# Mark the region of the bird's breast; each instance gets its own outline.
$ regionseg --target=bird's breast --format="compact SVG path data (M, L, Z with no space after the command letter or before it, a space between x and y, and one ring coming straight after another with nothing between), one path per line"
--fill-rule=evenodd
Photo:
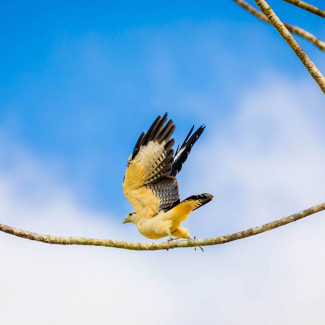
M137 224L137 227L140 233L144 236L151 239L158 239L164 237L168 235L169 229L171 229L172 225L172 221L168 218L167 217L165 213L161 214L161 213L156 216L157 217L145 218L141 218Z

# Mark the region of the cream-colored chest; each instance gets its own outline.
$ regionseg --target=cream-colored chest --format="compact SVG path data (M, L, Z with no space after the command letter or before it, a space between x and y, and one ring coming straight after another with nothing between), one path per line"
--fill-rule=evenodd
M158 239L163 237L168 236L169 229L171 229L172 225L172 221L169 217L165 212L160 212L157 216L150 218L140 218L142 219L137 222L137 227L140 233L144 236L151 239Z

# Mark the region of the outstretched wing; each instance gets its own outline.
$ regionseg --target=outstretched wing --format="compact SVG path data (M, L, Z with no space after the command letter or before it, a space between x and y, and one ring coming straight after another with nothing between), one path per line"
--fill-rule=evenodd
M172 148L175 139L170 139L174 131L175 127L172 120L167 121L167 113L162 117L159 115L149 129L147 133L143 132L140 136L130 157L128 163L123 184L123 190L125 195L139 215L147 217L154 217L161 209L167 210L179 202L179 194L177 181L175 177L171 176L171 171L174 159L173 158L174 152Z
M178 147L175 153L174 160L171 171L171 176L176 176L181 169L183 164L186 160L193 146L198 139L204 131L205 127L206 126L202 125L191 135L191 134L194 128L194 126L191 128L183 143L180 147Z

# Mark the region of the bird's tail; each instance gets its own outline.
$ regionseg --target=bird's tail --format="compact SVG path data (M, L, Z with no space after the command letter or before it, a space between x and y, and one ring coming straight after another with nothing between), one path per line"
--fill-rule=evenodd
M175 215L182 216L187 216L192 211L204 205L209 202L213 199L213 195L212 195L208 193L202 193L204 194L197 195L193 195L187 198L181 202L173 208L173 212L175 212Z
M206 204L212 200L213 199L213 195L208 193L202 193L204 194L197 195L193 195L183 200L181 203L189 205L195 207L191 210L199 209L198 208Z
M205 127L206 126L202 125L191 135L192 132L194 128L194 126L191 128L183 143L180 147L178 147L175 153L174 160L171 171L171 176L176 176L177 174L181 169L183 164L186 160L192 148L192 147L204 131Z

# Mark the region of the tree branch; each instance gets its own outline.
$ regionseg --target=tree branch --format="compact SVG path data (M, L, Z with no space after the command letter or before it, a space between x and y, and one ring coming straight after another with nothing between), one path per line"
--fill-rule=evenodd
M321 17L325 18L325 11L318 8L303 1L297 0L283 0L291 4L296 5L296 6L308 11Z
M280 20L265 0L254 0L264 14L269 20L270 22L276 29L283 38L289 45L299 58L318 85L325 95L325 80L322 74L317 68L312 61L299 45L285 26Z
M253 228L228 235L213 238L186 240L180 240L168 242L136 243L121 241L87 238L63 237L39 234L16 228L1 224L0 225L0 231L16 236L28 239L42 242L50 244L67 245L78 245L101 246L118 248L132 250L162 250L176 248L180 248L204 246L208 246L222 244L252 236L262 233L298 220L321 211L325 209L325 203L323 203L275 221Z
M301 37L310 42L321 50L325 52L325 42L317 38L312 34L299 27L291 25L287 23L284 23L284 24L290 32L295 34ZM264 14L257 10L246 2L247 1L241 0L233 0L241 7L249 12L257 18L264 22L268 24L271 24L268 19Z

